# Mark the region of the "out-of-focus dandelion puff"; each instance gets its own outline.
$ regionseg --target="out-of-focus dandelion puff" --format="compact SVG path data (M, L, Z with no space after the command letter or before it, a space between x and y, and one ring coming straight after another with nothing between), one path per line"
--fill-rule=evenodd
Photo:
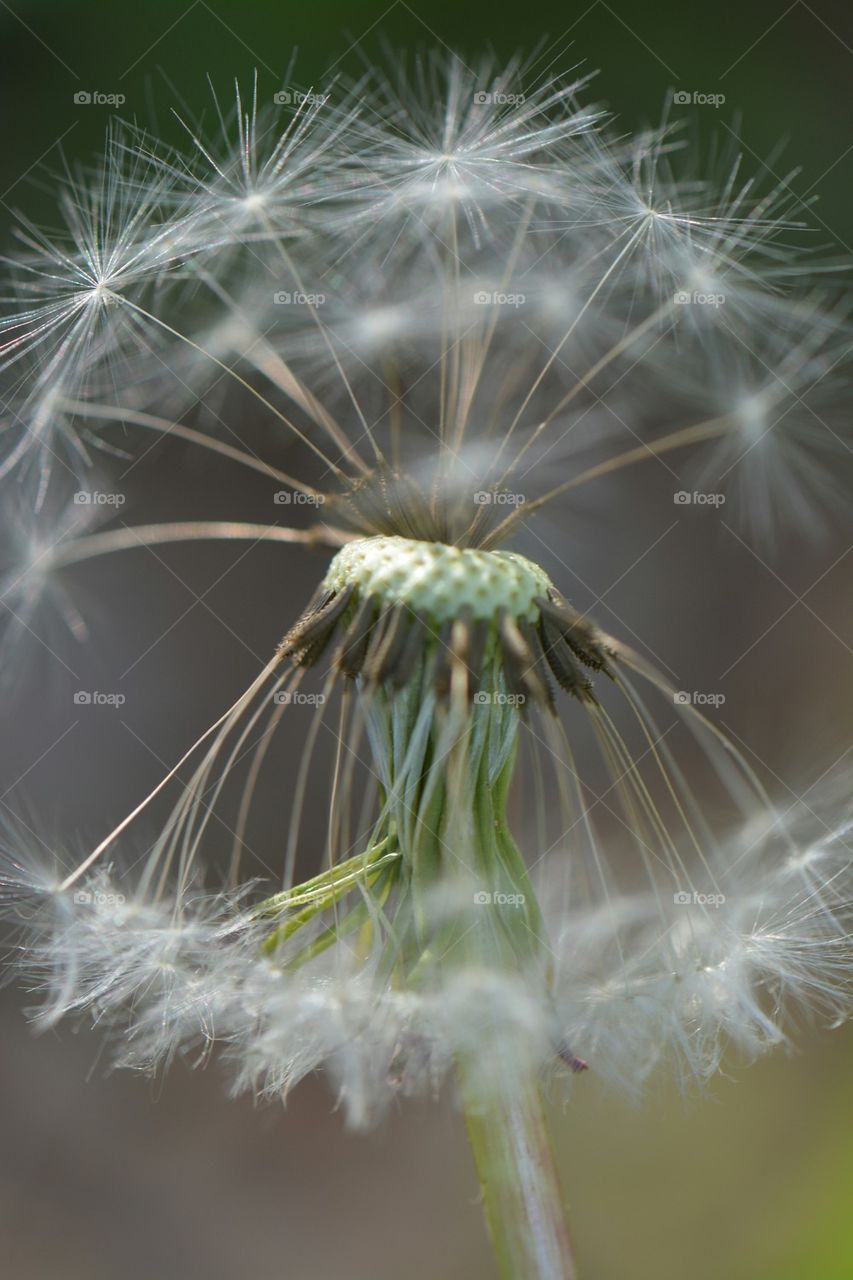
M850 1002L850 796L815 799L816 825L777 810L745 758L649 662L568 600L576 556L597 543L617 475L626 486L636 464L685 458L732 498L726 513L766 535L782 514L812 525L851 454L840 406L850 326L825 279L819 295L794 244L801 230L784 185L761 192L731 159L720 182L700 178L669 125L627 141L610 137L602 113L579 106L580 80L524 87L531 68L428 57L375 84L282 93L283 115L261 106L256 85L178 153L133 130L115 137L97 174L69 185L62 240L28 233L15 313L5 323L6 485L24 476L48 514L50 459L60 453L86 471L92 444L133 449L134 431L171 435L275 481L278 522L194 521L95 532L54 523L52 550L21 520L2 598L26 627L50 582L70 591L77 563L136 548L205 539L276 540L335 549L312 600L282 619L283 642L264 669L146 798L77 865L30 887L23 853L4 863L5 895L24 932L18 955L49 1020L84 1014L115 1035L119 1062L144 1069L221 1045L241 1089L283 1095L310 1071L327 1070L354 1124L365 1124L397 1095L435 1089L452 1069L481 1095L545 1072L592 1069L633 1089L664 1058L705 1079L731 1047L749 1055L787 1039L797 1004L840 1018ZM279 850L253 847L253 799L269 774L283 725L301 744ZM567 511L580 493L601 495L576 546L566 547ZM129 866L155 813L157 838L133 875ZM654 608L674 611L666 581Z
M357 104L337 83L320 90L283 89L274 95L274 101L260 101L257 75L246 93L236 83L230 109L214 92L215 126L211 131L182 120L192 146L189 153L180 150L162 151L154 141L143 137L138 142L178 206L186 205L195 211L196 251L203 257L215 254L220 267L223 247L244 247L254 241L284 242L316 231L329 221L329 208L351 186L341 161L345 153L342 135L356 114Z
M79 430L64 401L77 398L92 381L119 383L123 355L134 349L145 326L143 303L147 292L161 287L193 249L192 214L183 206L165 223L160 216L165 190L163 182L140 155L129 162L118 131L110 136L102 163L93 173L64 174L58 180L62 228L46 233L24 221L18 235L23 248L12 259L12 304L17 309L0 321L0 371L7 376L5 399L9 417L3 473L32 457L43 474L49 470L55 455L83 470L89 459L85 426Z
M591 148L583 144L602 117L601 111L579 108L576 95L588 77L573 81L549 80L524 93L525 64L520 58L501 68L487 58L470 67L460 58L429 54L410 63L400 62L394 75L382 76L368 99L363 124L363 145L353 157L365 175L361 194L368 223L379 218L379 229L390 249L401 236L405 245L414 236L441 237L456 225L475 247L494 237L506 237L509 225L506 214L517 215L527 205L546 207L552 202L573 207L594 202L594 183L582 181L590 166Z
M68 492L68 486L54 485L36 502L37 478L32 477L29 483L10 484L5 494L0 525L0 650L2 657L0 685L7 700L19 697L26 686L28 673L40 664L42 669L66 669L69 643L74 650L89 639L89 630L76 588L69 589L59 570L64 543L76 544L94 530L112 508L90 502L91 490Z

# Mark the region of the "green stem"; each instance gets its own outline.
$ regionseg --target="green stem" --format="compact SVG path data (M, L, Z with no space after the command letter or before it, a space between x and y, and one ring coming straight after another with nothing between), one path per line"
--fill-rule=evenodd
M490 1072L485 1090L478 1084L484 1074L459 1063L458 1077L468 1134L478 1174L489 1231L502 1280L575 1280L576 1275L561 1189L540 1090L534 1078L519 1075L495 1084Z
M374 741L386 744L382 760L401 853L400 879L405 886L394 919L395 946L393 957L405 989L427 988L457 971L521 973L546 988L547 952L541 912L523 858L513 838L507 816L508 794L515 770L519 716L514 704L500 701L473 704L455 725L451 717L460 710L452 704L446 718L435 719L426 744L415 733L424 697L413 680L403 700L393 704L374 698ZM476 1050L458 1055L458 1085L501 1280L575 1280L575 1271L559 1181L538 1079L538 1065L506 1028L482 1026ZM501 694L508 691L496 658L484 683ZM446 886L450 905L443 913L437 892ZM457 892L463 906L452 910Z

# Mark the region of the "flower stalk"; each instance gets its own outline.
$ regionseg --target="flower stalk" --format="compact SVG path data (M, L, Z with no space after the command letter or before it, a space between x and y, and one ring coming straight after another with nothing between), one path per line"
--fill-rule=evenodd
M486 1096L476 1084L471 1087L466 1063L460 1062L456 1073L470 1144L478 1174L489 1232L502 1280L574 1280L576 1273L565 1213L564 1203L541 1092L532 1073L526 1078L497 1079L492 1090Z

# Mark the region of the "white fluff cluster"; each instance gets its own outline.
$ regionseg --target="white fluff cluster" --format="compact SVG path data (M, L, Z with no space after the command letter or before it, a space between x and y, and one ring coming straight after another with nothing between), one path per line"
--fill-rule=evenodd
M437 1089L459 1052L478 1054L486 1083L499 1055L502 1074L512 1069L512 1046L544 1063L552 1050L555 1027L539 992L521 978L472 967L460 969L441 987L406 992L382 983L375 960L360 964L345 947L289 971L292 949L266 958L261 945L270 928L246 904L254 886L216 895L187 894L180 903L133 892L126 877L104 869L79 881L72 890L60 890L58 876L34 875L31 861L3 854L0 891L6 917L16 920L20 953L17 967L39 1004L34 1014L37 1025L49 1026L66 1017L82 1017L112 1037L116 1065L151 1071L182 1055L193 1065L204 1063L215 1045L233 1067L235 1090L281 1099L307 1074L324 1070L336 1087L351 1123L361 1127L374 1120L393 1097Z
M798 1013L807 1018L818 1011L833 1024L847 1016L853 984L851 961L851 860L849 819L822 839L795 850L780 842L757 842L743 831L724 848L729 868L712 887L675 889L664 899L638 894L568 913L556 925L560 975L556 985L562 1015L573 1037L604 1077L636 1091L657 1064L668 1059L685 1079L707 1079L720 1069L726 1055L742 1062L789 1040Z
M544 1075L580 1054L601 1079L636 1093L655 1065L668 1060L686 1080L707 1080L733 1051L740 1061L787 1041L796 1010L839 1020L849 1007L852 979L849 817L836 828L794 849L787 829L757 841L752 830L739 831L725 850L730 871L713 890L677 889L666 900L645 891L591 899L571 909L543 883L551 975L498 972L471 964L449 968L440 983L400 988L382 978L379 953L359 959L344 939L329 952L293 968L294 948L265 956L262 945L270 926L250 906L255 887L211 896L189 892L178 902L132 893L127 878L102 870L63 891L20 859L4 858L1 895L22 926L21 970L42 1001L36 1019L48 1025L67 1015L84 1016L114 1037L116 1063L148 1071L181 1056L198 1065L218 1046L233 1070L235 1090L282 1098L307 1074L325 1071L352 1125L360 1127L373 1121L396 1096L436 1090L461 1054L476 1061L482 1089L536 1062Z

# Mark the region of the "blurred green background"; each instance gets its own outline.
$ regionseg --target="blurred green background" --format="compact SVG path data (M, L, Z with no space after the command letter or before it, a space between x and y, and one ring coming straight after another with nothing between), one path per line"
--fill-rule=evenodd
M33 1040L13 999L2 1008L0 1214L4 1273L21 1280L128 1280L275 1275L294 1280L460 1280L493 1275L461 1124L450 1103L406 1106L368 1138L347 1136L322 1084L303 1085L285 1112L226 1101L218 1069L192 1075L179 1068L157 1088L137 1078L103 1076L93 1037L62 1032ZM298 83L321 83L334 66L356 74L384 48L450 46L471 58L490 47L502 56L546 42L539 66L599 68L592 95L609 103L625 130L658 118L671 88L726 95L722 107L689 107L700 133L737 134L750 168L765 158L779 177L801 165L794 187L810 202L819 241L843 251L853 246L853 14L848 3L610 3L501 6L487 0L286 4L271 1L120 4L0 0L0 218L6 247L13 208L47 217L52 189L38 165L86 159L101 143L109 108L72 102L78 90L125 94L123 113L177 137L169 109L182 98L191 115L209 106L208 73L219 91L258 68L265 94L278 88L296 46ZM783 1054L715 1084L707 1097L683 1100L665 1077L636 1109L601 1091L592 1073L577 1082L556 1123L583 1278L598 1280L848 1280L853 1274L852 1034L806 1028L792 1057ZM793 765L814 775L850 735L850 657L853 632L850 580L835 572L814 604L841 644L796 612L739 672L743 725ZM43 760L48 704L6 735L1 786L75 830L89 810L101 830L104 805L91 780L110 784L109 808L118 816L143 786L123 743L92 734L85 751ZM157 654L157 675L165 702L174 707L170 732L158 739L165 759L223 698L213 674L237 659L194 617ZM262 653L281 631L282 611L263 619L274 583L270 559L216 607L255 621ZM758 636L785 608L784 591L744 570L728 589ZM144 622L137 586L112 583L124 641ZM820 571L812 551L786 546L785 578L805 591ZM284 552L296 599L308 594L313 570ZM213 578L223 560L201 553L181 563ZM844 530L820 555L828 565L850 548ZM159 606L181 613L170 583L157 583ZM183 482L165 478L163 504L180 495ZM791 694L790 661L805 664ZM204 643L207 665L193 661ZM819 741L820 760L804 743ZM713 660L714 629L704 659Z

